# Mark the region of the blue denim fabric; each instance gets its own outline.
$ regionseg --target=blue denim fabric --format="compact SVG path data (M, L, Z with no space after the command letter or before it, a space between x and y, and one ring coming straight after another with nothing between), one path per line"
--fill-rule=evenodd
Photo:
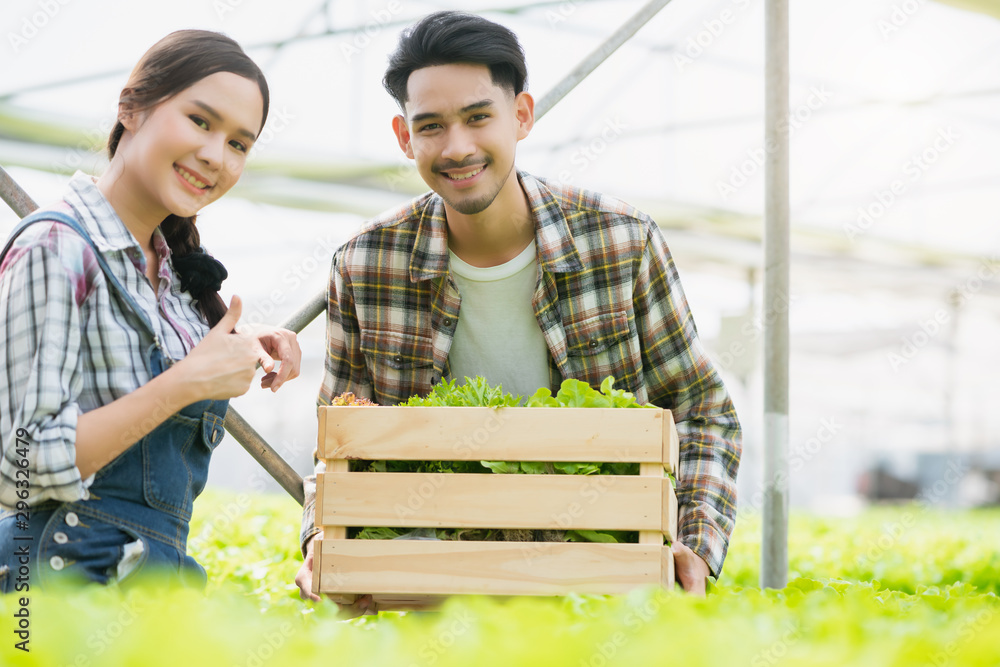
M31 509L27 529L17 527L18 516L8 511L0 519L0 592L14 592L19 574L25 571L18 555L20 547L29 546L28 570L30 587L43 587L61 577L101 583L132 581L137 573L154 571L168 583L203 587L207 578L204 570L186 551L193 501L205 487L211 454L223 437L228 401L207 400L191 404L173 415L97 472L86 499L68 503L46 502ZM154 341L146 357L154 377L167 368L169 364ZM72 218L49 213L36 219L57 219L73 227L89 242L87 235ZM108 270L104 271L120 297L131 306L134 302ZM127 554L131 554L128 566L119 573L119 564Z

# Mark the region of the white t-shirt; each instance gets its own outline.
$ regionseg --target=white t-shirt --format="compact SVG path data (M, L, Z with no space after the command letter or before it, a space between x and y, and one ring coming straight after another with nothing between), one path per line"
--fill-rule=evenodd
M506 392L527 398L539 388L549 386L548 348L531 306L538 275L536 244L533 240L518 256L506 263L492 267L474 267L450 251L450 270L462 298L459 317L449 355L451 375L462 383L465 377L483 376L493 385L501 384Z

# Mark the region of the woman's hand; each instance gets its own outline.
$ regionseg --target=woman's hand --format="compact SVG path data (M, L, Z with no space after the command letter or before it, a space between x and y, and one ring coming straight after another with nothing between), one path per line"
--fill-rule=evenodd
M246 393L253 379L260 357L260 346L255 338L245 334L231 333L236 325L242 312L242 304L239 296L233 296L229 309L221 319L184 359L175 364L170 371L181 375L190 395L190 402L209 399L222 400L232 398Z
M298 377L301 365L301 350L298 343L296 334L290 330L263 326L257 326L244 330L246 334L255 340L259 362L266 374L261 380L261 388L270 388L272 392L276 392L286 381ZM275 372L275 360L280 361L280 368Z

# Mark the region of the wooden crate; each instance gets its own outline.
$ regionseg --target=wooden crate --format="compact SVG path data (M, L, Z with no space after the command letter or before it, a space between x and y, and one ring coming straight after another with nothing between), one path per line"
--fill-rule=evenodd
M332 595L338 602L351 602L359 594L372 594L379 609L408 609L429 607L444 597L459 594L520 595L562 595L570 592L616 594L647 584L674 586L673 558L663 536L676 540L677 506L674 490L664 471L677 475L678 437L669 411L656 409L566 408L355 407L341 406L319 409L318 456L326 461L326 471L317 478L316 523L326 535L315 545L313 592ZM563 462L638 462L640 475L617 476L385 473L349 472L349 460L477 460ZM346 539L348 526L617 530L639 531L639 544Z

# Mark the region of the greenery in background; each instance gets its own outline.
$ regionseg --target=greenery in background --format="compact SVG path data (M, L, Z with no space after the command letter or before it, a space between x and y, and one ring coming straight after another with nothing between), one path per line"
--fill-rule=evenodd
M790 585L783 591L758 590L759 523L754 516L739 517L721 581L704 600L646 588L622 597L570 596L559 598L451 598L439 613L408 614L391 612L347 621L340 620L333 603L302 603L293 580L302 559L298 552L299 507L287 497L210 492L198 500L192 527L192 553L209 571L207 593L90 587L79 591L30 591L31 654L14 650L11 630L18 600L12 596L0 597L0 664L7 666L110 665L174 666L179 665L266 666L336 664L356 659L372 665L463 666L588 666L676 664L686 667L820 667L994 666L1000 664L1000 510L937 513L918 506L875 509L853 518L833 519L793 514L790 526Z

